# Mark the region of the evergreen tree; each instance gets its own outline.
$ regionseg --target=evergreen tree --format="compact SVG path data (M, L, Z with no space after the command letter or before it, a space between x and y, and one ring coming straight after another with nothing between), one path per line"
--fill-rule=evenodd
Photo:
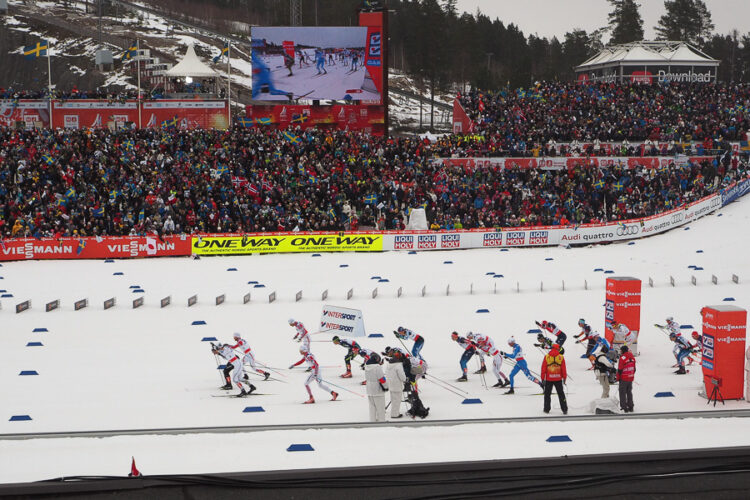
M710 12L702 0L664 0L666 12L660 19L655 29L658 39L663 40L683 41L702 47L710 39L714 26L711 20Z
M608 16L609 23L608 28L611 32L610 44L619 44L643 40L644 33L643 26L643 20L639 11L639 4L634 0L608 0L614 9Z

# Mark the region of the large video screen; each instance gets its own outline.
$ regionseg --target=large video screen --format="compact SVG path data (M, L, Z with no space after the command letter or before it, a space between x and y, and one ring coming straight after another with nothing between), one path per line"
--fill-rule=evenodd
M345 101L349 100L380 101L381 96L367 69L373 62L371 47L372 39L368 46L368 27L253 27L251 32L252 40L253 88L252 99L264 101L282 101L296 99ZM377 51L379 56L379 34Z

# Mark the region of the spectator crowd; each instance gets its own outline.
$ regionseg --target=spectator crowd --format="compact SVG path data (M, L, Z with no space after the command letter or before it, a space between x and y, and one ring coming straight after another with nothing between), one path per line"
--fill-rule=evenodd
M425 207L432 229L457 229L577 224L643 217L698 199L725 186L746 172L746 161L728 154L700 164L655 168L581 167L553 170L492 167L462 168L434 160L441 147L424 139L375 137L354 132L314 130L279 130L259 127L222 130L18 130L0 127L0 234L4 237L86 236L158 233L241 232L339 230L367 227L390 230L405 228L410 209Z
M669 155L680 153L694 154L698 148L705 151L726 149L726 141L744 141L750 124L750 85L731 83L673 83L655 84L633 83L606 83L544 82L527 89L502 90L493 92L470 91L461 96L460 101L474 124L472 147L474 156L551 156L577 154L624 156ZM617 148L599 147L599 144L617 143ZM632 143L645 143L645 147L637 147Z

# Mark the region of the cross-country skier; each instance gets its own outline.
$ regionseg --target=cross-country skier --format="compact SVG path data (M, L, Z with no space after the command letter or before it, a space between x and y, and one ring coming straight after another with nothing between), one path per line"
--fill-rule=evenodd
M325 58L323 50L318 47L315 51L316 68L318 72L317 75L323 74L327 74L325 67Z
M578 321L578 326L582 329L580 333L574 336L576 339L581 340L590 334L591 328L585 321L582 317Z
M487 370L484 355L485 353L480 349L478 347L475 353L478 357L480 362L480 368L473 373L475 374L481 374L486 373ZM475 342L475 335L480 335L474 333L470 331L466 334L466 339L472 342Z
M246 340L243 339L239 333L234 333L233 337L235 342L234 346L229 346L233 349L240 349L244 354L243 358L242 360L243 364L249 364L252 369L258 373L263 375L266 381L269 377L271 373L260 369L256 367L255 359L251 349Z
M702 354L703 340L703 336L698 333L697 331L693 331L692 334L692 338L697 342L691 346L692 352L698 354Z
M287 69L288 69L289 73L287 76L289 77L293 76L292 67L293 69L294 63L294 56L284 51L283 54L284 64Z
M292 318L288 320L289 325L296 329L296 333L293 339L301 343L300 349L303 349L307 352L311 352L310 347L310 337L303 323L297 321ZM310 370L309 366L307 371L311 371Z
M539 327L553 334L556 338L556 342L560 348L560 354L564 354L562 347L568 336L553 323L543 320L541 323L535 322Z
M256 388L254 385L246 381L242 362L233 350L228 344L222 344L221 346L215 345L212 348L212 352L219 355L228 361L227 362L224 372L225 379L227 383L221 389L231 390L232 386L230 379L230 372L233 372L231 380L236 383L241 392L237 394L237 397L241 397L253 392ZM249 385L249 391L244 390L243 383Z
M486 335L470 333L467 337L468 339L471 334L471 339L475 344L479 351L489 356L493 362L493 373L498 381L493 387L501 388L504 387L510 383L508 378L501 370L503 361L503 357L500 352L496 347L492 338Z
M511 353L505 353L501 351L501 355L508 359L512 359L515 361L515 365L509 376L510 382L510 389L504 394L514 394L514 377L520 370L525 374L527 378L541 387L542 387L540 380L533 375L529 370L526 362L524 354L520 345L516 343L515 339L512 335L508 340L508 345L513 349Z
M357 355L353 352L354 348L360 349L360 347L354 340L346 339L342 339L337 336L332 337L332 341L335 345L339 345L348 349L348 351L345 357L346 372L339 377L344 378L352 378L351 367L351 362Z
M630 345L637 340L637 335L633 332L625 325L614 320L613 320L611 324L611 329L614 335L613 338L613 344L618 346L623 344Z
M673 351L679 367L675 374L683 374L687 373L686 371L684 362L691 352L692 348L688 341L679 334L675 334L674 332L670 332L669 337L675 344Z
M539 333L537 336L537 342L533 345L544 350L550 350L555 342L554 342L543 334ZM564 354L564 347L559 347L560 354Z
M256 51L252 51L252 98L256 100L261 93L268 93L271 95L283 95L292 100L293 93L280 90L274 86L271 76L271 71L267 64L256 54Z
M332 390L326 385L323 383L319 365L313 354L308 351L305 351L301 346L300 351L304 358L289 367L290 370L302 363L303 361L308 363L311 368L311 372L306 381L305 382L305 386L310 398L303 404L314 404L315 401L311 391L310 385L313 380L315 380L321 389L328 392L332 395L332 401L336 400L338 396L338 393Z
M456 380L462 382L468 380L467 375L467 364L469 360L476 353L477 349L474 343L467 339L458 335L458 333L454 331L451 335L451 339L459 344L464 350L464 351L460 359L460 364L462 371L462 376Z
M399 326L396 331L393 332L396 337L402 340L411 340L415 342L412 348L411 355L418 358L423 359L420 352L424 344L424 338L412 331L402 326Z

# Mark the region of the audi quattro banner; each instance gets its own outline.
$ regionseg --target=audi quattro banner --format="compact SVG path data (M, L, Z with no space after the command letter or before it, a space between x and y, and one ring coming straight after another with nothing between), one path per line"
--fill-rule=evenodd
M39 259L89 259L176 256L190 255L190 238L175 236L162 238L152 237L128 237L110 237L96 238L92 237L76 238L27 238L8 240L3 240L0 244L0 261Z
M305 234L293 233L291 234L278 234L243 236L209 236L192 238L192 253L199 255L229 255L257 253L289 253L312 252L367 251L383 251L383 235L379 234L356 233L344 234Z
M557 226L528 228L507 228L491 231L484 230L480 231L474 230L460 232L442 233L429 232L389 233L384 234L384 250L434 250L452 248L489 248L564 245L570 244L577 245L628 240L657 234L693 221L721 207L721 195L715 194L692 204L652 217L606 224L593 224L561 227Z
M435 160L446 166L457 166L465 169L486 168L497 168L502 169L517 168L528 169L537 168L545 170L560 170L578 166L617 167L632 169L639 167L658 168L668 166L672 164L682 167L692 162L711 161L715 158L708 156L686 156L682 155L677 157L603 157L546 157L532 158L526 157L514 158L510 157L474 158L443 158Z

